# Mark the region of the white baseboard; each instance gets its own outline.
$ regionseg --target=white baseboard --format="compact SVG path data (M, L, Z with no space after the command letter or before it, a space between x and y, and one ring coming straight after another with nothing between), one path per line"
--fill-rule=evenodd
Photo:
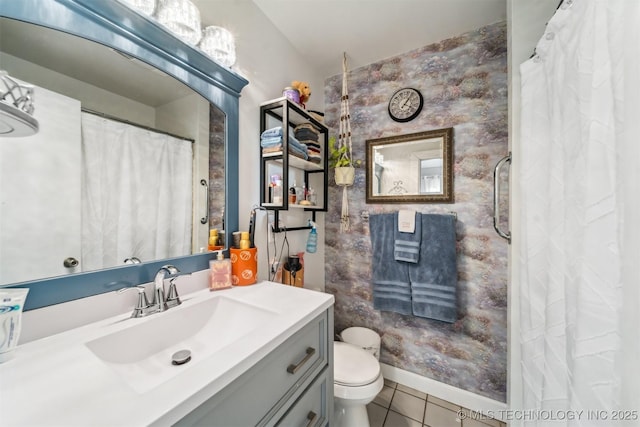
M404 385L471 410L486 414L491 414L495 417L503 413L507 410L507 404L464 390L449 385L429 378L382 363L381 364L382 373L384 378Z

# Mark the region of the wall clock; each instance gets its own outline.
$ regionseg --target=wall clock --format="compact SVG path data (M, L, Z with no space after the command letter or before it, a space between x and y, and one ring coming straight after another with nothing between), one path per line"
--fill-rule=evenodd
M389 114L392 119L398 122L408 122L418 116L423 106L423 98L421 94L417 89L411 88L403 88L394 93L390 99L388 109Z

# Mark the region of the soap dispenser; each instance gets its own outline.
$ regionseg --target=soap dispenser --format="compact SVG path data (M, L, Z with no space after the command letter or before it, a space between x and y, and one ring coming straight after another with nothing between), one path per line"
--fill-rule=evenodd
M316 225L313 221L309 221L309 222L312 227L312 228L309 234L306 246L306 251L309 253L315 253L317 250L317 234Z
M218 251L217 255L217 259L210 261L210 280L209 287L210 291L232 288L232 276L231 259L225 259L222 251Z

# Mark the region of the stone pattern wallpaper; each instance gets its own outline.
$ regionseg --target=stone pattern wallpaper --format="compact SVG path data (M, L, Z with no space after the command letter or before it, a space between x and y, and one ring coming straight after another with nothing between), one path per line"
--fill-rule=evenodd
M209 157L209 228L213 228L224 229L222 218L225 206L225 146L225 136L226 120L224 112L214 105L210 104Z
M448 127L454 127L454 204L365 204L365 167L356 169L356 182L348 189L351 230L345 233L339 231L342 193L330 175L329 208L326 218L326 291L335 295L335 317L336 333L351 325L373 328L382 336L381 362L502 402L506 402L507 364L507 244L493 229L493 169L497 162L508 153L507 124L507 37L505 21L349 71L348 82L354 158L365 161L366 140ZM421 318L374 310L372 300L371 269L371 245L366 214L393 212L399 209L413 209L422 213L457 213L458 320L452 324ZM424 108L417 118L407 123L395 123L387 113L388 100L395 91L405 86L420 89L424 99ZM338 75L325 80L325 121L334 137L338 132L342 77Z

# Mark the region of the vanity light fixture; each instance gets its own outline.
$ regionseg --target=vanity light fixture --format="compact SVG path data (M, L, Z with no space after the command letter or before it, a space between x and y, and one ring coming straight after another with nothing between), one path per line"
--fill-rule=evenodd
M0 70L0 136L11 137L21 137L33 135L39 131L39 125L37 119L33 118L34 106L34 90L33 86L19 83L8 75L6 71Z
M189 0L159 0L156 15L156 19L182 40L191 45L196 45L200 40L202 36L200 14L199 10L195 4Z
M207 26L203 31L203 36L198 46L210 57L224 66L229 68L236 62L235 41L232 33L226 29L218 26Z

